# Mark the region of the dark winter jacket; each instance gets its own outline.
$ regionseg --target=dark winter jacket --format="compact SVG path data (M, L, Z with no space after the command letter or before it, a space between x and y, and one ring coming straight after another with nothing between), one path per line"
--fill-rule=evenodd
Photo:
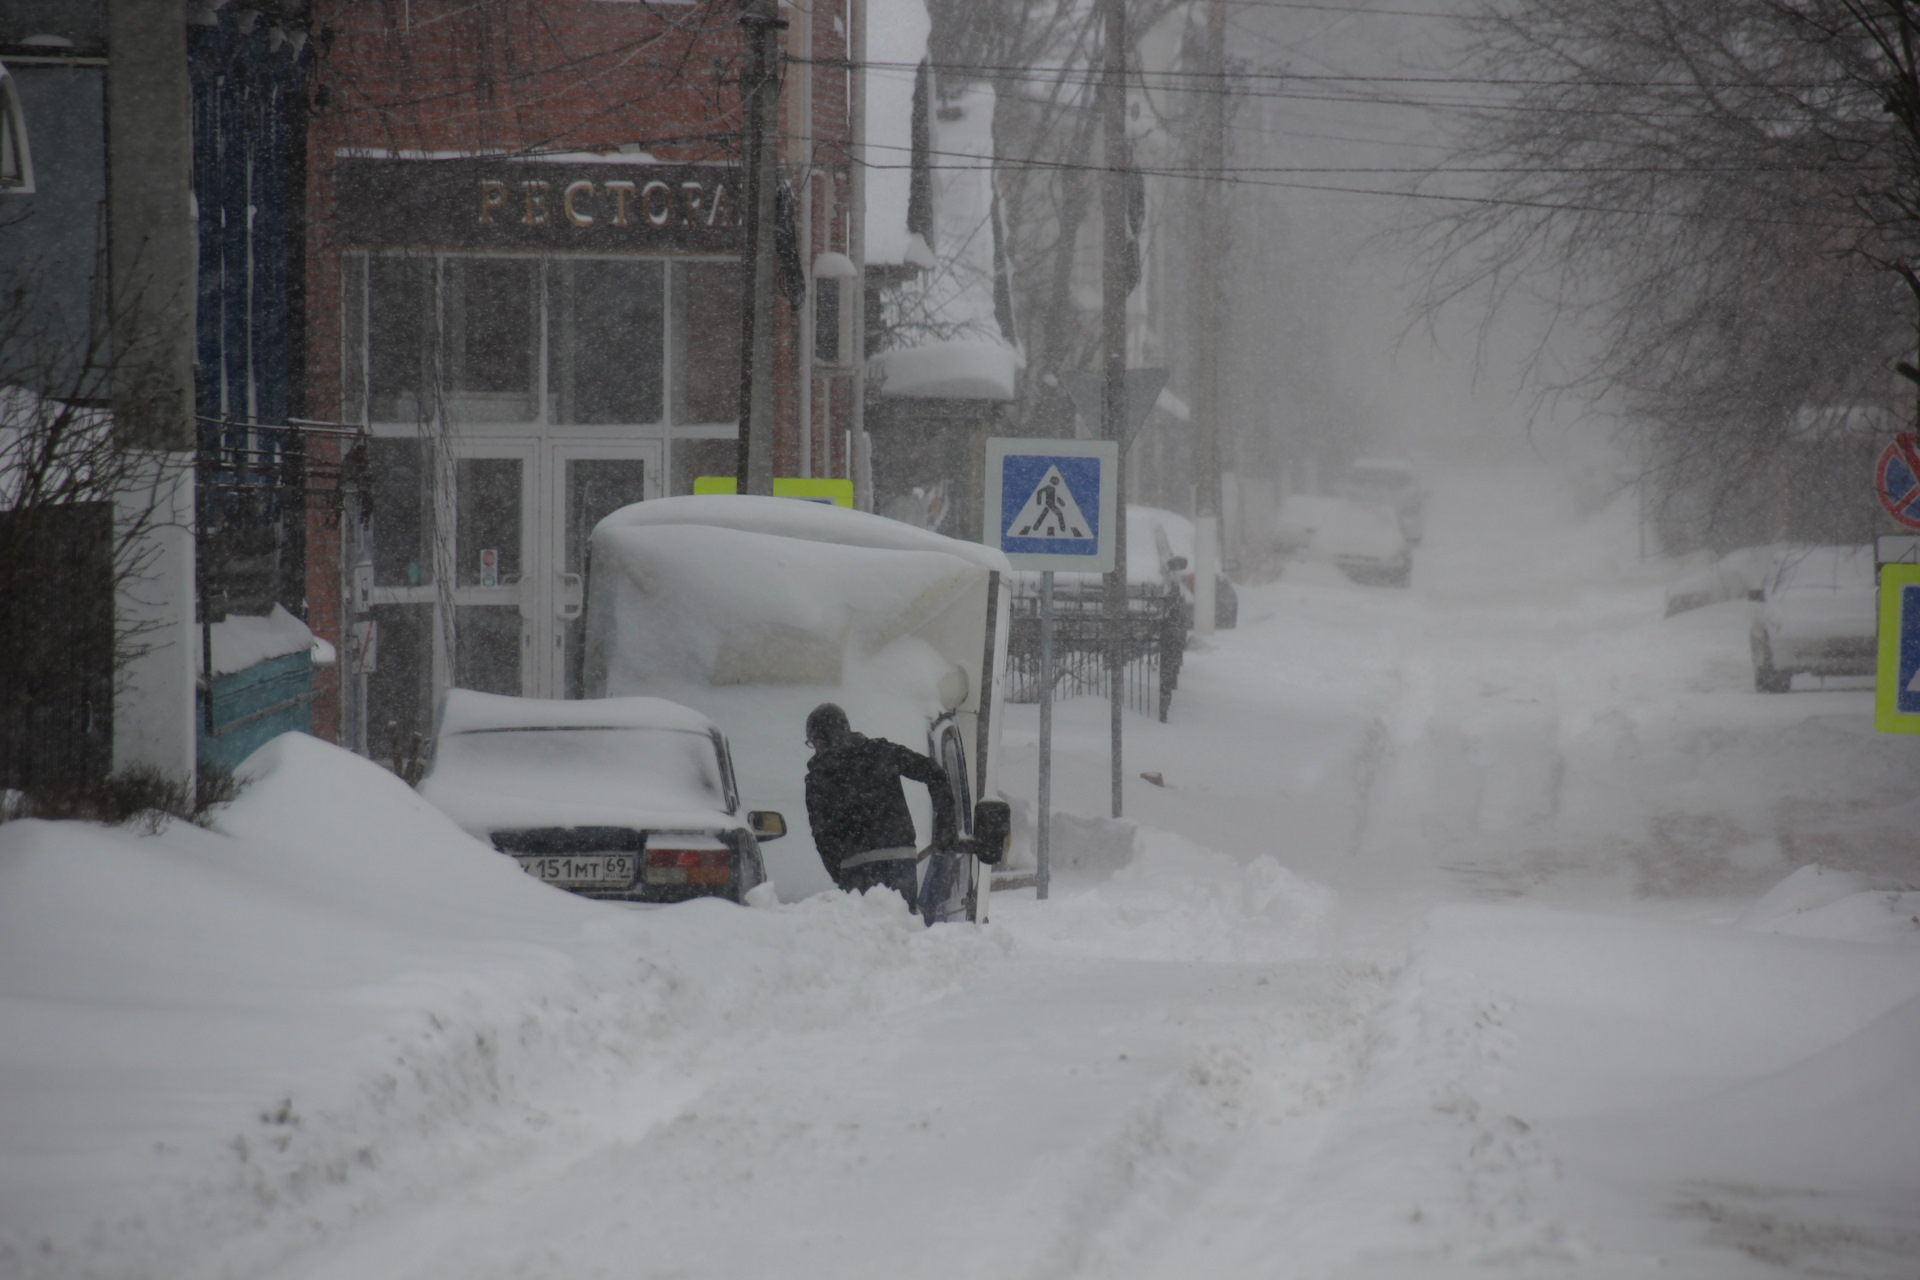
M925 782L934 806L934 844L949 847L957 837L955 807L947 775L936 762L914 751L884 739L869 738L855 733L844 744L817 749L807 767L806 802L814 843L829 873L839 879L841 859L876 849L915 846L916 834L901 784L902 778Z

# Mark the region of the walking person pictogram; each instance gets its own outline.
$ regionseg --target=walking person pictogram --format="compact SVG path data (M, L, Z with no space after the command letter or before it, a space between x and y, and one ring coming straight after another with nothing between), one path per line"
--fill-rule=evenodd
M1066 505L1062 503L1060 493L1064 482L1057 470L1050 470L1035 491L1022 514L1032 516L1015 531L1015 536L1051 538L1063 537L1086 538L1088 534L1075 521L1077 510L1070 516Z

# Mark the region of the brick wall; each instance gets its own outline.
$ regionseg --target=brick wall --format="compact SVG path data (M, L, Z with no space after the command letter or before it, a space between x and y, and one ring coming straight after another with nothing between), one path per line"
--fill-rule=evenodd
M314 112L308 133L307 365L309 417L338 421L341 416L340 250L334 235L334 159L342 153L608 152L637 146L664 163L738 161L742 37L736 0L708 0L686 5L557 0L315 0L315 61L310 83ZM816 219L811 252L847 251L847 81L844 1L825 0L813 10L815 183L832 182L840 193L833 219ZM340 648L342 666L323 678L314 708L316 733L337 741L341 719L340 674L349 658L342 634L341 532L337 523L314 514L309 523L307 594L313 629ZM792 309L782 303L779 310L776 470L793 475L798 464L798 331ZM847 474L842 438L848 401L843 378L817 382L813 419L830 452L815 455L815 473ZM782 138L793 139L794 94L783 99ZM339 445L331 439L312 445L335 462Z

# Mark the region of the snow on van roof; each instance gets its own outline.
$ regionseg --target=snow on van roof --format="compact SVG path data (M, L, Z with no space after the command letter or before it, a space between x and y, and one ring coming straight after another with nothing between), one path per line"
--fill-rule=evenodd
M869 513L789 498L746 495L695 495L652 500L623 507L602 519L595 531L614 528L659 525L695 525L872 549L947 553L994 571L1009 572L1010 564L998 549L949 537Z
M448 691L441 719L440 735L503 729L605 728L668 729L707 733L714 728L710 719L677 702L655 697L619 697L579 700L551 700L500 695L456 688Z

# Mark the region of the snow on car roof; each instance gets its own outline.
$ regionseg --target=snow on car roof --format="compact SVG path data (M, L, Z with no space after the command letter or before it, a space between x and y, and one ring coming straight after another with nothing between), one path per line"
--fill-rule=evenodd
M1005 555L996 549L956 539L873 514L793 498L746 495L692 495L646 501L622 508L606 516L595 529L657 525L698 525L826 543L887 550L942 552L1002 573L1011 570Z
M1874 583L1875 558L1872 546L1803 546L1788 548L1779 554L1772 591L1816 589L1841 590L1872 590Z
M711 721L697 711L667 699L637 696L589 699L551 700L499 695L453 688L447 693L440 724L440 735L507 729L615 728L682 730L705 734L715 729Z

